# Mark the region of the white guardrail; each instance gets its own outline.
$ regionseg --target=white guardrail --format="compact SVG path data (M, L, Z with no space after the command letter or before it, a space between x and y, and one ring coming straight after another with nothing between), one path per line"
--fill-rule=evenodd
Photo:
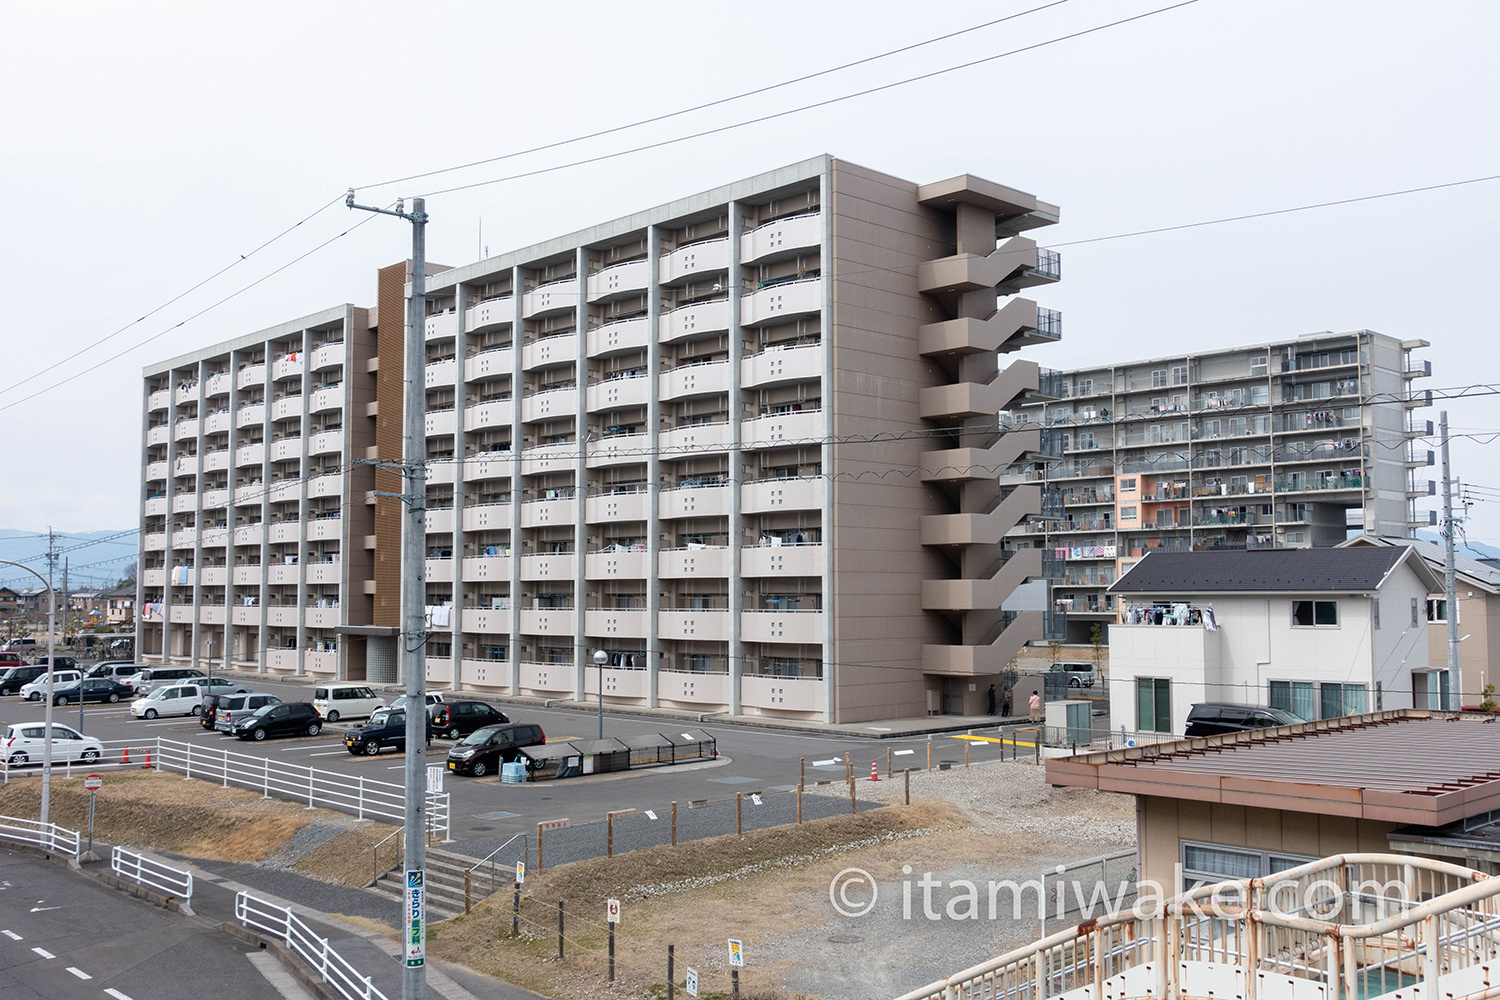
M235 918L243 925L275 937L304 960L346 1000L389 1000L386 996L372 984L370 977L361 975L352 965L329 946L328 940L313 933L312 929L288 909L274 905L242 891L235 896Z
M185 902L190 902L193 890L192 872L171 866L136 852L119 847L114 847L111 854L111 867L116 875L180 898Z
M40 847L44 849L77 858L80 851L80 833L50 823L44 824L36 820L0 816L0 839L15 841Z
M265 797L277 797L352 814L361 819L378 819L400 825L405 821L405 785L261 758L242 753L163 738L105 742L102 756L90 761L54 761L53 774L68 778L103 771L149 768L178 773L188 777L260 791ZM426 817L429 836L442 842L450 839L449 792L426 794ZM1 766L7 783L12 773L21 774L23 769ZM39 773L38 761L27 764L23 773Z

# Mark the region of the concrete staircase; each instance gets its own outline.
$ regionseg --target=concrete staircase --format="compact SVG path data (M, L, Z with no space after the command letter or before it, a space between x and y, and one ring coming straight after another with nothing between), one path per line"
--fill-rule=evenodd
M428 846L426 853L425 883L427 911L430 919L444 919L462 914L464 910L464 886L465 872L474 863L472 859ZM369 888L374 891L399 901L405 899L405 878L403 869L399 866L382 874Z

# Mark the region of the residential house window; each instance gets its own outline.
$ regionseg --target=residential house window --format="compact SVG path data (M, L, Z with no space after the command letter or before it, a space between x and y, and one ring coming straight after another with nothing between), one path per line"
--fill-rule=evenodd
M1322 683L1320 687L1320 718L1331 718L1367 712L1367 693L1366 686L1361 684Z
M1304 719L1311 720L1318 718L1318 702L1314 682L1298 681L1278 681L1274 680L1269 682L1269 704L1273 707L1288 711Z
M1380 602L1378 598L1373 598L1371 601L1371 610L1372 628L1376 629L1380 629Z
M1155 678L1137 678L1137 730L1141 732L1155 732L1170 733L1172 729L1171 702L1171 683L1169 679Z
M1338 603L1334 601L1319 601L1300 600L1292 602L1292 624L1296 627L1338 626Z
M1431 598L1426 601L1426 614L1428 622L1439 622L1446 623L1448 619L1446 599L1438 598Z
M1201 885L1233 880L1262 877L1299 866L1315 859L1310 857L1250 850L1222 845L1185 841L1180 841L1183 884L1184 891Z
M1410 601L1410 627L1417 627L1419 623L1421 602L1418 598L1413 597Z

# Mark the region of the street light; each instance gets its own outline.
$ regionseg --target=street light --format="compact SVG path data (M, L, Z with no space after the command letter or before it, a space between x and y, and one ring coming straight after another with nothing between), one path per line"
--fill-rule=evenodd
M598 649L593 654L593 660L599 670L598 699L598 739L603 740L603 669L610 659L609 655L604 649Z

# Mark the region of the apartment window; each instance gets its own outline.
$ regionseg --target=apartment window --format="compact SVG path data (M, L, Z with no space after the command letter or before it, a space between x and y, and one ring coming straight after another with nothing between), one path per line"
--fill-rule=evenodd
M1446 623L1448 619L1446 599L1433 598L1426 601L1426 613L1428 622L1439 622Z
M1137 678L1137 730L1141 732L1155 732L1170 733L1172 729L1171 702L1171 683L1169 679L1155 678Z
M1288 711L1304 719L1311 720L1318 718L1318 704L1315 683L1303 681L1278 681L1274 680L1269 682L1269 703L1271 707Z
M1338 623L1338 603L1333 601L1298 600L1292 602L1292 624L1296 627L1336 627Z
M1249 373L1252 376L1264 376L1268 374L1268 360L1267 356L1262 355L1260 356L1252 356L1250 360Z
M1137 480L1134 476L1120 479L1119 489L1121 493L1134 493L1137 489Z
M1166 387L1168 384L1168 372L1164 369L1152 370L1152 387L1157 388Z
M1093 390L1093 379L1078 379L1076 385L1076 394L1080 396L1092 394Z
M1174 366L1172 369L1172 384L1177 385L1185 385L1188 381L1188 371L1186 366Z
M1286 532L1285 541L1287 546L1300 546L1305 543L1306 533L1302 531ZM1304 518L1294 518L1300 520Z
M1138 507L1134 505L1121 506L1119 516L1121 520L1136 520L1138 517Z
M1367 712L1367 695L1366 686L1361 684L1322 683L1320 687L1320 718L1331 718Z

